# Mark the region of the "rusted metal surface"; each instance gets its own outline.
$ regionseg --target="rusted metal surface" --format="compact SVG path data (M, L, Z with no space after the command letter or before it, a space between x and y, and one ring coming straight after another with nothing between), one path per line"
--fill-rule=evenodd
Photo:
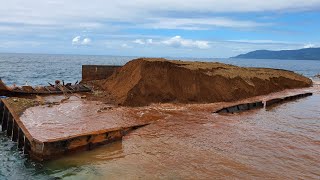
M285 97L281 98L277 98L271 99L266 101L266 107L269 107L277 104L284 103L290 101L291 101L302 98L314 95L311 93L302 93L304 94L299 94Z
M82 68L82 80L83 82L88 81L97 80L106 79L112 75L115 71L121 67L122 66L117 66L99 65L83 65Z
M28 131L18 117L15 112L10 106L5 99L0 99L0 103L2 108L0 110L0 114L2 115L1 120L1 127L2 131L5 131L7 136L12 140L15 142L18 142L18 149L23 151L24 154L29 154L30 152L30 145L29 145L33 140L33 139Z
M265 104L261 101L249 103L240 104L222 108L222 109L216 111L213 113L236 113L250 110L255 109L266 107L267 108L277 104L281 104L282 103L291 101L306 97L311 96L314 94L310 92L306 92L308 93L304 93L283 97L279 97L271 99L266 100Z
M234 113L246 111L254 109L263 108L264 106L263 102L261 101L257 102L254 102L250 103L240 104L228 107L223 108L213 113Z
M131 131L143 126L148 124L147 123L126 127L116 128L104 130L97 131L84 134L80 134L68 137L60 138L53 139L45 141L40 141L32 137L28 130L17 115L8 102L4 99L0 99L0 110L2 131L6 131L7 136L11 139L18 144L18 150L23 151L24 154L29 155L32 159L40 161L48 160L56 158L63 155L72 153L77 151L90 150L97 146L101 145L122 139L122 137Z
M81 151L91 150L96 147L102 145L116 141L122 140L122 137L131 131L142 126L135 126L133 127L121 128L110 131L104 132L103 131L85 135L81 135L71 138L67 138L43 142L42 144L34 144L32 151L32 158L39 160L48 160L56 158L60 156L65 155L76 152Z

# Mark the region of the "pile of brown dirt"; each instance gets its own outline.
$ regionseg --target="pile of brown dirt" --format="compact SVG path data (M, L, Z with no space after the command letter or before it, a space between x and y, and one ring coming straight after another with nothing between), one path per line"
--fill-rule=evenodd
M101 82L101 88L110 94L114 99L117 104L128 106L143 106L151 103L166 102L193 103L205 103L234 101L259 95L262 95L286 89L308 87L312 85L312 81L303 76L290 71L265 68L244 68L220 63L208 62L169 61L165 59L151 58L140 58L131 61L119 69L110 77L106 80Z

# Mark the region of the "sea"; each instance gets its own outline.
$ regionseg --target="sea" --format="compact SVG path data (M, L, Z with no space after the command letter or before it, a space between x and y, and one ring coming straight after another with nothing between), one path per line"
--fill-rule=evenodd
M233 120L220 122L213 128L232 126L232 134L224 140L231 142L223 144L233 153L229 158L227 153L217 149L206 149L209 153L227 155L223 160L219 155L215 157L210 155L205 160L197 161L197 154L191 151L187 152L181 150L187 157L192 158L192 162L180 157L177 161L167 161L160 156L170 158L170 153L165 155L159 151L142 154L145 156L139 156L129 151L128 146L133 145L128 138L125 143L117 142L89 152L78 153L74 155L43 163L35 162L23 156L17 149L17 145L10 140L0 131L0 180L12 179L16 180L39 179L162 179L206 179L210 177L221 179L269 179L320 179L320 95L317 94L308 98L293 102L274 110L270 113L259 112L253 116L245 117L245 121ZM18 54L0 53L0 77L7 85L46 85L57 80L62 80L73 83L81 80L81 65L123 65L127 62L138 57L114 56L30 54ZM290 70L308 77L319 83L315 75L320 73L320 60L316 60L238 59L210 58L169 58L172 59L191 60L213 62L219 62L247 67L264 67ZM224 139L223 131L214 135L217 137L207 137L203 140L218 139ZM158 159L147 166L143 165L148 159ZM239 142L233 142L238 146L232 146L232 141L242 136ZM160 140L155 146L168 143ZM175 153L176 149L172 149L172 153L179 157L179 152ZM139 144L139 146L148 145L146 141L145 144ZM258 152L249 152L254 149ZM243 150L248 149L248 154ZM182 142L175 140L178 144Z

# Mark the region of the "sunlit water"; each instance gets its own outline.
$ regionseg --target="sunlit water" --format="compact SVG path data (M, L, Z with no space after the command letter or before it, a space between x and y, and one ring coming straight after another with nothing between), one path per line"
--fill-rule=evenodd
M227 116L214 115L207 111L194 110L187 107L170 107L165 111L161 109L165 114L165 118L145 127L141 128L125 137L123 141L104 146L93 151L80 153L45 163L38 163L25 159L16 149L16 144L8 140L4 135L0 133L0 179L119 179L208 179L217 178L256 179L260 178L271 179L320 179L320 95L318 91L311 97L279 105L268 110L264 109L242 114ZM24 84L27 79L30 84L41 84L58 79L74 82L81 79L81 64L123 64L133 58L127 57L95 56L34 55L0 54L0 76L9 84ZM219 61L236 65L288 69L310 77L320 72L320 61L259 60L220 59Z

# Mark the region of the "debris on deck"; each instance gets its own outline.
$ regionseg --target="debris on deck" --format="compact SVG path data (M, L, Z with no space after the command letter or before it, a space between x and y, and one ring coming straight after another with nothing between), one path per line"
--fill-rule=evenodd
M49 86L42 86L34 87L27 85L19 87L15 85L12 86L14 87L9 87L3 83L3 82L0 77L0 94L3 95L8 96L29 95L36 94L40 95L59 94L66 94L80 92L90 92L91 90L90 88L82 84L78 84L77 81L75 84L67 83L65 85L64 81L61 85L61 82L57 79L54 85L50 83L49 82Z

